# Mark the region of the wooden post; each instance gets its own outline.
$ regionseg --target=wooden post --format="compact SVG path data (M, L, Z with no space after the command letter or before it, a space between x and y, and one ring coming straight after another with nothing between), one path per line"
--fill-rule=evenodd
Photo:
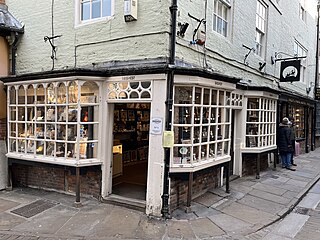
M192 192L193 176L193 172L190 172L189 175L188 188L187 203L187 207L186 212L190 212L191 211L190 206L191 208Z
M82 205L80 201L80 168L78 167L76 167L76 190L75 188L76 195L76 199L75 206L77 207L81 207Z

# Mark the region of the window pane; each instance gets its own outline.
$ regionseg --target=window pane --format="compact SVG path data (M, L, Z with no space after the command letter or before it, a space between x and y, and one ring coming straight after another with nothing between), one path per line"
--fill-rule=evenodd
M81 20L86 20L90 19L90 2L83 2L81 5Z
M102 5L102 16L111 16L111 0L103 0Z
M101 0L93 0L92 3L92 18L97 18L101 17Z

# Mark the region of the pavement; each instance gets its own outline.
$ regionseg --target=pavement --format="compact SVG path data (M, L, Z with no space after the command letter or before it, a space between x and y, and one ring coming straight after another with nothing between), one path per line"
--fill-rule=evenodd
M143 212L107 203L103 203L93 198L81 197L82 207L74 207L75 197L67 194L28 188L14 188L10 191L6 190L0 191L0 239L26 239L30 240L37 239L41 240L48 239L74 240L91 239L175 239L262 239L260 233L281 221L292 212L308 193L311 188L320 190L320 148L309 153L300 155L294 158L297 164L296 171L291 171L283 168L279 165L273 170L273 163L270 163L270 168L260 173L260 180L253 176L238 178L230 182L230 194L225 193L225 187L213 189L193 200L191 204L190 211L186 212L184 208L173 211L171 219L160 219L146 216ZM319 204L318 194L313 199Z

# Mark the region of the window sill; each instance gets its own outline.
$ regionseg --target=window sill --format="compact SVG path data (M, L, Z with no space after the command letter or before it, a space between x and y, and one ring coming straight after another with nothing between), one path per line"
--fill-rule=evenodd
M103 163L98 159L82 159L78 161L75 159L56 158L50 157L38 156L19 153L8 153L5 155L9 158L13 158L21 160L37 162L59 165L68 166L82 167L87 166L101 165Z

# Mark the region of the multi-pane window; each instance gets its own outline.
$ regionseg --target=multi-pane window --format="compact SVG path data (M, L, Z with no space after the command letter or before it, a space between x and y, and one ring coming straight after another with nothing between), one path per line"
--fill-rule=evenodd
M203 164L214 164L218 161L230 157L231 127L231 93L227 91L210 88L190 86L175 86L174 91L173 127L174 135L173 160L172 166L180 166L190 167Z
M295 41L294 44L294 56L299 57L305 57L307 56L307 52L306 48L303 47L299 42ZM306 76L307 59L306 58L302 58L301 61L300 76L300 80L301 82L305 82Z
M275 146L276 142L276 100L272 99L262 98L257 98L253 97L248 99L247 107L246 128L246 139L245 148L265 148Z
M306 21L306 11L303 5L303 4L300 3L299 8L299 16L301 20Z
M57 82L30 84L9 87L9 112L8 116L9 136L9 153L13 158L18 154L21 158L32 159L40 161L46 160L47 161L59 162L59 164L74 164L89 160L92 161L98 161L99 106L99 86L93 82L69 81L71 82Z
M256 20L256 34L255 38L256 48L256 54L260 56L263 56L265 48L264 44L265 44L266 33L267 9L265 5L262 2L258 1L257 1Z
M112 15L112 1L114 0L80 0L81 2L80 7L80 11L81 21L85 21L93 19L99 19L97 18L107 17Z
M213 30L218 33L226 37L227 37L228 29L228 21L230 5L230 0L220 1L222 0L214 0L213 13Z

